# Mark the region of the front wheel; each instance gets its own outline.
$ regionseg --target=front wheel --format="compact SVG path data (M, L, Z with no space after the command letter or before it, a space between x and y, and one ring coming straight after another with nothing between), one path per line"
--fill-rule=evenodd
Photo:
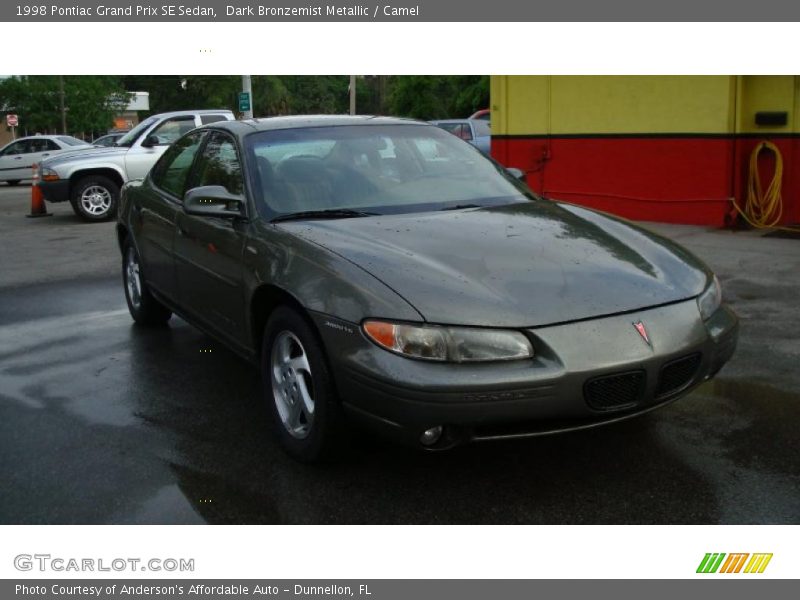
M112 180L107 177L98 175L90 175L77 181L73 189L70 200L73 208L77 215L88 221L102 221L114 217L116 213L120 190L119 186Z
M264 394L272 415L275 430L283 448L294 458L303 462L316 462L332 458L338 453L342 428L339 405L321 344L307 320L294 309L287 307L278 307L272 314L266 326L263 339L261 365Z
M133 243L127 238L123 247L122 273L126 300L128 305L130 314L136 322L145 325L162 325L168 321L172 315L171 311L158 301L150 292L143 277L139 256Z

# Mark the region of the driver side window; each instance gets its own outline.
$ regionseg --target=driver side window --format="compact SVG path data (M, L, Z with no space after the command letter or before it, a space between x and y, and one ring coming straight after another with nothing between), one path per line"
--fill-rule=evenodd
M168 120L164 122L151 132L148 137L156 136L159 145L170 145L183 135L194 129L195 125L194 117L190 116L188 117L180 117Z
M158 187L180 199L184 194L189 173L193 164L195 156L202 142L205 132L199 131L185 136L170 147L152 169L151 174L151 180Z
M29 151L27 148L28 145L26 140L19 140L8 146L3 153L3 156L13 156L28 153Z

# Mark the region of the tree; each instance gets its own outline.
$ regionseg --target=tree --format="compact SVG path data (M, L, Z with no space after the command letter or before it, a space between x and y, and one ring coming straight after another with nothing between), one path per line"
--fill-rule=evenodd
M64 100L68 132L77 133L104 132L113 126L114 116L126 107L130 97L124 90L120 78L109 76L64 76ZM59 76L16 76L0 81L0 106L19 115L22 129L29 132L61 132L61 117L59 97Z
M489 76L398 76L391 78L388 104L391 113L398 116L407 116L420 119L461 118L467 117L477 110L489 106Z
M200 109L235 109L236 95L241 89L241 78L237 76L197 76L175 75L159 75L155 76L123 76L122 80L127 90L134 91L144 91L149 93L150 112L155 113L179 110Z

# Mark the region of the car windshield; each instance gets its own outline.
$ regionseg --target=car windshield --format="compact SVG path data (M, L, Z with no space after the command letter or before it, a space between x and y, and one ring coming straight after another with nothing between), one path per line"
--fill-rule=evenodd
M158 118L156 117L149 117L128 132L115 143L116 146L123 146L128 147L132 146L142 133L155 123L157 122Z
M526 201L534 197L524 186L470 145L437 127L425 125L359 125L321 127L267 131L247 136L247 151L256 175L253 179L262 209L271 217L313 211L326 211L325 215L348 216L340 209L376 214L422 212L455 208L497 205Z
M74 137L68 136L59 136L57 139L65 144L72 146L80 146L87 145L87 142Z

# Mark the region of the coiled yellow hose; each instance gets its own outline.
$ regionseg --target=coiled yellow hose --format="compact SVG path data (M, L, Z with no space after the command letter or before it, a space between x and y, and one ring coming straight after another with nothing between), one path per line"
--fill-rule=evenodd
M783 158L777 146L768 141L762 141L753 151L750 156L747 196L746 203L743 210L733 198L734 207L751 226L758 228L770 228L783 229L791 231L800 231L795 228L781 227L777 225L782 217L783 207L781 192L783 173ZM758 159L763 150L771 151L775 156L775 170L772 178L765 192L762 185L758 167Z

